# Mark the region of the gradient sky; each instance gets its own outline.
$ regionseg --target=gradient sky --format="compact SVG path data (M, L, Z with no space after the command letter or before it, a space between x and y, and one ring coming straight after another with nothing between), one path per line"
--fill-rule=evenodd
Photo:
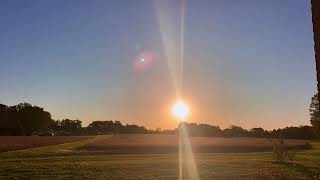
M60 0L0 0L0 103L12 105L22 102L26 102L43 107L56 119L69 118L82 120L84 126L95 120L119 120L124 123L144 125L149 128L175 128L177 123L168 110L176 97L165 53L165 46L159 29L172 30L179 29L181 5L180 1L160 1L167 4L169 8L161 9L154 1L148 0L70 0L66 1ZM187 0L185 8L184 60L182 97L193 107L188 122L205 123L226 127L232 124L249 128L253 127L274 128L309 124L308 106L316 88L313 42L310 2L306 0L270 0L266 1L254 0ZM151 53L153 57L152 62L148 68L137 68L133 66L133 60L143 52ZM159 25L159 16L167 16L166 27ZM179 35L175 31L172 41L179 42Z

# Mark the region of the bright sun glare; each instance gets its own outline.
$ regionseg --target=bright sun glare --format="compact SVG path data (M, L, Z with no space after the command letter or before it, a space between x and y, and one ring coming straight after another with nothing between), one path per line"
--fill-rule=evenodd
M189 108L182 100L178 100L174 105L171 110L174 115L179 118L180 121L184 121L186 117L189 113Z

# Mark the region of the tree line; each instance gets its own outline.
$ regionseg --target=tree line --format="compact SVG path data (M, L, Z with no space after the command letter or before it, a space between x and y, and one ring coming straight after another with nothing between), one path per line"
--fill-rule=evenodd
M288 127L284 128L275 129L271 131L266 130L260 127L258 128L254 128L247 130L239 126L231 125L229 128L221 129L217 126L208 125L208 124L185 123L184 125L188 132L190 136L203 137L246 137L269 138L273 138L296 139L316 139L317 137L315 129L311 126Z
M82 127L82 122L79 120L66 119L60 120L56 120L52 119L51 114L40 107L32 105L28 103L22 103L12 106L8 106L0 103L0 135L14 136L18 136L31 135L36 132L45 131L52 132L57 135L95 135L100 134L123 133L153 133L158 131L149 130L142 126L134 125L124 125L119 122L121 121L94 121L86 127Z
M111 134L156 134L174 134L178 133L179 129L182 125L187 129L190 136L221 137L247 137L270 138L306 139L316 139L320 134L320 123L319 102L318 102L317 94L311 98L311 102L309 110L310 112L310 119L312 126L287 127L280 129L275 129L271 131L266 130L260 127L247 130L241 127L232 125L228 128L222 129L220 127L207 124L185 123L180 123L178 128L171 130L164 130L158 129L154 130L145 128L145 127L132 124L123 125L120 121L92 121L87 127L83 127L81 120L73 120L69 119L57 120L52 119L51 114L43 109L43 108L26 103L21 103L17 105L11 106L0 104L0 135L31 135L35 132L40 131L47 131L52 132L56 135L88 135Z

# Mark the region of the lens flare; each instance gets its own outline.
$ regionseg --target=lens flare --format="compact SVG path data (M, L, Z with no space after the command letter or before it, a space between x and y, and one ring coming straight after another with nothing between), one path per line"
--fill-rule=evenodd
M141 52L134 58L133 63L133 67L134 71L139 72L143 71L147 71L147 70L151 69L154 63L154 54L150 51L143 51L145 52Z

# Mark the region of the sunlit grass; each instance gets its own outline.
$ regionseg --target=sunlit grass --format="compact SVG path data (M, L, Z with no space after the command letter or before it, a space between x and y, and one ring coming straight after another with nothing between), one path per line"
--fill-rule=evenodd
M13 151L6 152L0 154L0 158L3 157L15 157L13 158L22 157L27 157L52 156L69 154L73 154L82 153L76 149L86 144L93 142L101 141L111 137L113 135L104 135L100 136L97 136L84 140L68 143L61 144L48 146L32 148L28 149Z
M82 141L64 144L5 153L0 153L0 179L6 178L11 179L27 178L32 179L115 179L123 178L132 179L144 178L161 179L178 179L178 167L177 154L157 154L123 155L108 155L78 150L78 147L90 142L104 140L111 136L98 136L94 138ZM195 153L195 161L197 162L200 179L228 179L232 177L237 179L241 178L246 179L254 179L261 177L260 179L267 179L273 177L282 177L294 179L313 176L319 172L320 166L320 143L313 143L314 149L299 151L296 156L295 161L295 165L278 164L272 163L272 154L268 152L264 153Z

